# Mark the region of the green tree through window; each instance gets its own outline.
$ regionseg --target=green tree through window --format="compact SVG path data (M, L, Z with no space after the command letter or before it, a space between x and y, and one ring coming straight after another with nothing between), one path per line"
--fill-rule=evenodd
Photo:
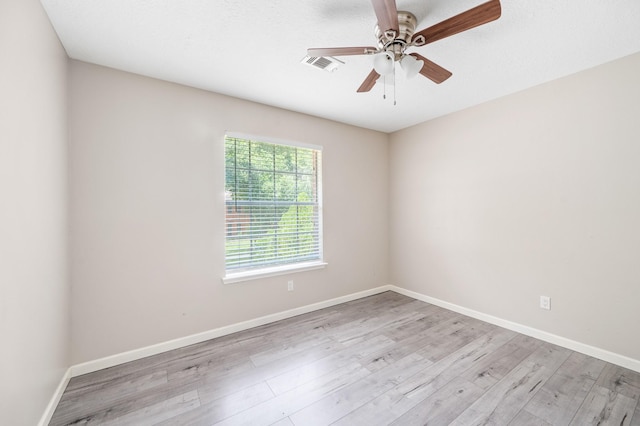
M321 158L321 150L226 136L225 141L225 184L226 212L226 271L241 271L302 262L321 260L320 227L320 199L319 170Z

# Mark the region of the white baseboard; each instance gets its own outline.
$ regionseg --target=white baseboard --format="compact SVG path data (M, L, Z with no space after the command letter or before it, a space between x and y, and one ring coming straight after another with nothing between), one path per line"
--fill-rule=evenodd
M529 336L588 355L635 371L640 373L640 360L635 359L576 341L547 332L487 314L470 309L399 287L391 285L389 289L400 294L438 306L483 321Z
M202 342L212 339L296 316L387 291L392 291L419 300L520 333L588 355L635 371L640 372L640 361L615 353L524 325L473 310L393 285L386 285L379 287L312 304L203 332L114 355L71 366L68 371L66 381L62 387L61 395L70 377L78 376L175 349ZM53 410L57 403L56 399Z
M164 342L118 354L79 364L70 367L71 377L78 376L157 354L171 350L180 348L230 334L310 312L391 290L392 286L387 285L379 287L300 307L215 329Z
M71 370L70 368L65 371L65 373L62 378L48 404L39 422L38 421L38 426L45 426L49 425L49 423L62 396L68 384L71 377Z

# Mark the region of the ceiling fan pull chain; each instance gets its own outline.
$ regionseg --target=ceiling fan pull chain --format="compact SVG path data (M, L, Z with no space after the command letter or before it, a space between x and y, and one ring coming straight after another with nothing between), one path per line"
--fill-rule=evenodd
M393 105L396 106L396 75L395 68L395 64L394 62L393 75L393 101L394 99Z
M386 99L386 76L383 76L383 99L387 100Z

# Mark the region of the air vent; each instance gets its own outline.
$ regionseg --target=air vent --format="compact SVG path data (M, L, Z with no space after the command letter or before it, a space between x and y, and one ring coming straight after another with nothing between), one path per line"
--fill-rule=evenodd
M321 57L305 56L301 62L310 66L324 70L328 72L332 72L336 70L339 66L345 63L333 57Z

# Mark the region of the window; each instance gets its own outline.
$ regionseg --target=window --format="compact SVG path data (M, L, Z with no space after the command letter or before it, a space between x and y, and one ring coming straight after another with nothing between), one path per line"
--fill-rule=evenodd
M283 271L305 266L312 267L322 264L321 223L321 150L317 147L307 147L261 140L244 136L226 135L225 140L226 249L225 256L227 278L236 275L252 276L257 274Z

